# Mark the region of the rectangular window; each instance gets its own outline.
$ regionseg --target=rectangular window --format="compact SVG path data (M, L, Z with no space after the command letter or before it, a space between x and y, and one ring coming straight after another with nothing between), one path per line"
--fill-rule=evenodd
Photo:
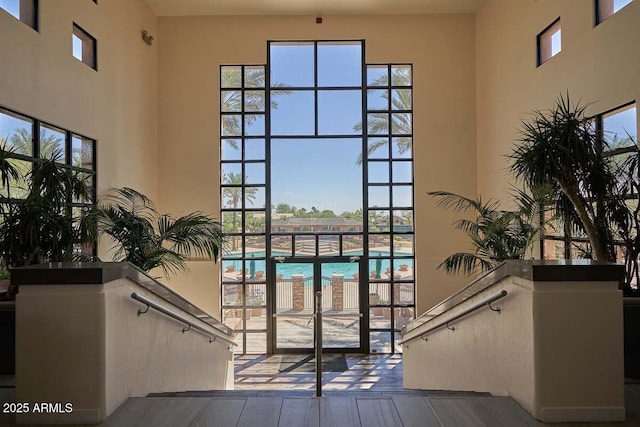
M37 0L0 0L0 9L2 9L19 20L23 22L32 28L37 30Z
M600 114L593 118L594 131L601 137L604 144L605 156L611 159L611 167L618 168L623 164L631 152L637 151L637 112L635 103L628 104ZM574 230L570 226L566 226L553 218L553 213L549 210L545 215L542 251L542 259L565 259L582 258L590 256L587 236ZM627 203L637 203L637 195L629 195ZM620 248L617 252L619 262L623 262L623 252Z
M229 243L221 261L222 321L237 332L238 353L249 353L312 348L313 334L306 319L289 318L291 312L312 311L313 291L322 288L323 305L341 316L362 313L363 321L339 320L326 327L342 329L325 342L325 347L357 349L379 353L400 353L400 329L415 317L413 160L413 73L411 64L365 64L363 41L341 41L269 42L266 65L223 65L220 69L220 200L222 223Z
M561 25L560 18L555 21L537 36L537 65L539 66L557 54L561 51Z
M603 138L607 145L605 149L613 154L619 154L619 151L629 151L624 149L630 147L635 147L636 135L636 103L631 103L600 115L601 121L600 127L603 134Z
M596 25L602 22L607 19L618 11L632 2L632 0L596 0L595 4L596 10Z
M73 24L72 45L72 52L74 57L92 68L97 70L96 39L76 24Z
M10 163L16 166L19 175L17 179L11 179L8 184L0 185L0 198L5 205L0 208L0 212L6 212L7 206L19 204L21 199L25 198L29 192L27 176L40 158L53 158L82 177L90 188L92 195L91 199L81 198L74 195L67 203L67 212L75 218L95 204L96 168L95 141L67 130L0 107L0 149L11 150ZM78 252L88 256L95 255L95 244L88 247L77 247Z

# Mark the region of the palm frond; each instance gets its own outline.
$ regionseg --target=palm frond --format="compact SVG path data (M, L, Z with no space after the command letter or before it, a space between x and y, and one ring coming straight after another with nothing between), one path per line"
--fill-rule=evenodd
M147 272L160 267L168 278L187 269L186 261L189 256L205 257L216 261L220 251L224 244L224 238L221 224L208 215L200 212L196 212L177 218L167 214L158 213L153 203L149 198L135 190L126 188L114 189L100 200L97 216L100 232L106 234L114 241L114 261L128 261Z
M460 252L461 253L456 253L446 258L442 263L438 265L438 268L443 268L448 274L457 274L461 272L467 275L480 271L484 271L489 270L498 264L487 260L475 254Z

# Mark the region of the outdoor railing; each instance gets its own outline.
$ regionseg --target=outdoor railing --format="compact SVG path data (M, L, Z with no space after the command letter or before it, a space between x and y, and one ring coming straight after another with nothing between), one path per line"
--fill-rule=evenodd
M343 310L348 311L359 310L359 285L358 281L351 280L349 281L343 281Z
M278 279L275 284L276 288L276 311L280 312L294 309L294 279ZM338 311L349 311L358 310L359 304L359 282L356 280L344 280L342 283L343 288L342 295L342 309ZM322 299L322 303L326 310L332 310L334 306L333 293L333 278L325 276L321 277ZM304 308L310 310L314 307L314 302L315 296L313 288L313 277L308 277L303 279L303 294Z
M293 283L292 279L282 279L277 281L276 282L276 299L277 305L276 310L278 311L293 310Z

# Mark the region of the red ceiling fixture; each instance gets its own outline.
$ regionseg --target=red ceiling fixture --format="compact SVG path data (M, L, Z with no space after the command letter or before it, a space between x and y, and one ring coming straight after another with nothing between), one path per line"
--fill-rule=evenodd
M321 17L316 17L316 24L322 24L323 20L323 18Z

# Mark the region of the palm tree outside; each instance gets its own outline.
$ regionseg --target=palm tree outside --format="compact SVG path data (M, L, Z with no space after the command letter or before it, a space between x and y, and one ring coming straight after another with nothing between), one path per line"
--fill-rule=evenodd
M412 109L412 89L393 89L390 95L388 90L381 97L391 104L389 109L393 112L390 121L388 112L372 112L367 114L367 132L370 136L367 150L368 156L389 144L389 137L373 138L371 136L391 133L395 135L412 135L412 121L411 114L404 112ZM383 87L390 85L411 87L412 83L411 70L407 67L392 68L391 83L386 72L367 84L370 86ZM399 154L409 152L412 147L412 138L408 136L393 137L393 141ZM355 131L364 132L362 121L353 126ZM357 164L361 164L364 159L360 155L357 160ZM376 89L369 89L370 92Z
M241 205L243 194L243 178L241 173L228 172L223 178L223 184L228 185L234 185L223 188L223 197L226 201L225 205L233 208L232 217L232 221L230 230L234 231L237 230L237 210ZM244 187L244 200L252 205L256 198L257 188ZM238 246L237 239L232 237L232 250L237 250ZM244 183L248 181L248 177L245 177Z
M257 89L244 91L244 100L241 90L225 90L222 94L221 112L265 112L266 106L265 84L266 75L263 67L251 68L245 67L245 76L233 69L223 69L221 79L223 88L238 88L242 87L244 77L244 87ZM222 136L242 136L242 115L225 115L222 121ZM291 93L283 83L274 83L270 86L278 89L271 91L270 109L278 108L276 98ZM259 117L265 114L244 114L245 125L249 126L255 122ZM234 148L239 150L238 141L231 139L225 139Z

